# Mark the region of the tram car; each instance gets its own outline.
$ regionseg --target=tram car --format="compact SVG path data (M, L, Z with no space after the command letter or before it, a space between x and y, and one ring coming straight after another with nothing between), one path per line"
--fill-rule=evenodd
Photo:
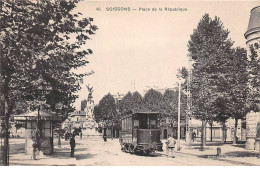
M120 142L122 151L137 154L137 153L141 153L147 155L156 151L163 151L162 148L163 145L160 139L160 134L159 123L160 113L156 112L139 112L127 111L129 112L124 112L121 117L121 122L122 126Z

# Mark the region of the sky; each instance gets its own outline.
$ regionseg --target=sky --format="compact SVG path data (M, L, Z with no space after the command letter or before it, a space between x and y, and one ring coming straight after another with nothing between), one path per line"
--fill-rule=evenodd
M80 110L80 102L88 97L88 92L86 86L88 84L94 88L93 97L96 105L104 95L109 93L113 95L119 93L125 94L129 91L138 91L143 95L145 90L152 88L171 88L175 86L177 81L176 77L177 69L183 66L188 67L188 49L187 45L191 35L198 24L203 15L207 12L212 18L218 16L223 23L224 27L230 31L229 37L235 42L233 47L246 47L244 35L247 29L251 9L260 5L260 1L204 1L120 1L85 1L80 2L74 11L82 13L84 17L90 17L94 18L94 24L98 26L96 33L86 45L84 48L89 48L93 50L93 54L88 57L90 63L85 67L75 70L79 73L92 71L96 72L90 76L84 77L84 82L81 89L78 93L79 97L74 104L75 108ZM165 11L165 8L181 8L186 11ZM122 7L128 10L120 11L111 11L111 8L118 9L114 7ZM158 10L162 7L162 11Z

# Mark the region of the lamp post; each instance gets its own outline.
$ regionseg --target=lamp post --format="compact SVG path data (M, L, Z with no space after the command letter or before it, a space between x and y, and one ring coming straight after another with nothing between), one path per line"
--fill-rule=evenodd
M37 148L39 152L41 148L41 133L40 122L41 120L40 115L40 111L42 111L43 107L42 109L43 104L46 104L46 97L45 99L46 92L51 91L52 89L43 78L42 75L42 73L40 73L38 78L35 83L36 86L38 86L38 90L40 94L37 99L38 109L36 124L35 141L33 145L33 159L35 160L37 159L36 154Z
M178 131L177 134L178 132L177 143L177 151L180 151L180 113L181 99L181 85L184 81L184 79L180 80L178 82L179 89L178 94Z
M60 129L61 125L62 124L58 123L58 147L61 147L61 143L60 134ZM56 109L58 109L61 115L61 110L63 106L64 105L60 102L54 106L56 106ZM57 115L59 115L58 112Z

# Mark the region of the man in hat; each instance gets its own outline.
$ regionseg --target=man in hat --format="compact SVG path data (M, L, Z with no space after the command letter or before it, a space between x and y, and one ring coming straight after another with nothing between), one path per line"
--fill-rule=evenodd
M75 142L75 136L73 132L71 139L70 137L70 139L71 153L71 155L69 156L74 157L74 150L76 145Z

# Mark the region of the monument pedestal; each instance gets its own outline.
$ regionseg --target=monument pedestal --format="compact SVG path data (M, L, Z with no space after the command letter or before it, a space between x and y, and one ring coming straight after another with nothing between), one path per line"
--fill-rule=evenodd
M260 152L260 138L255 138L255 150L259 152Z
M245 148L249 150L254 150L255 148L255 137L252 136L252 137L247 136L246 139L246 144Z

